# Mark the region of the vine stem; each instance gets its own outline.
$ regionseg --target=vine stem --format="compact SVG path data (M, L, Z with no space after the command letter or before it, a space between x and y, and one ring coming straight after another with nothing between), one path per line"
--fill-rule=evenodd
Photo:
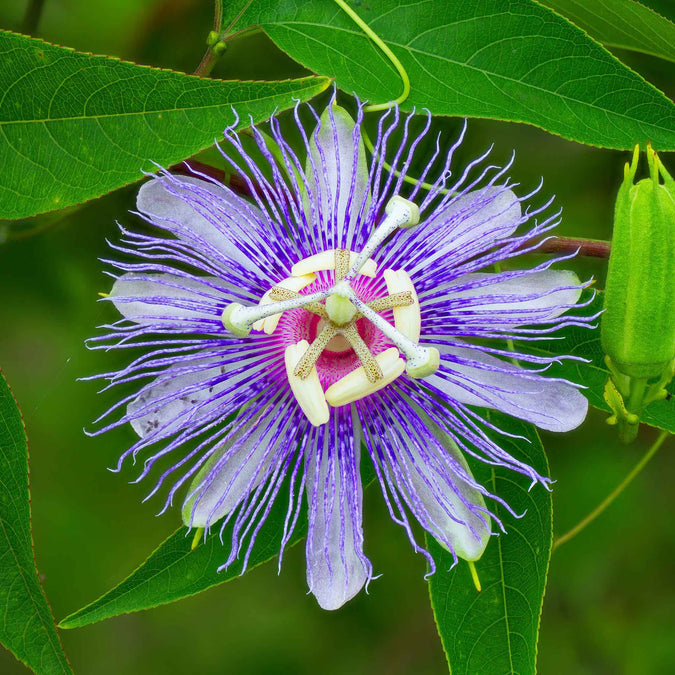
M408 98L410 91L410 81L406 71L400 61L387 45L353 9L349 6L345 0L333 0L375 44L386 56L390 61L400 76L403 84L403 89L400 95L393 102L400 105L404 101ZM365 106L364 110L368 112L373 112L385 110L392 106L392 101L381 104L377 104Z
M543 242L537 252L550 253L573 253L577 251L581 255L587 257L609 258L611 247L610 241L580 238L555 237Z
M210 44L200 63L193 74L199 76L208 76L219 58L220 54L215 52L212 45ZM214 7L214 23L213 32L220 33L222 27L223 11L222 0L215 0Z
M552 550L556 550L561 545L565 543L574 537L599 516L623 491L641 471L658 450L668 437L670 435L670 431L662 431L657 439L631 471L617 487L590 513L574 527L566 533L555 540L553 544Z

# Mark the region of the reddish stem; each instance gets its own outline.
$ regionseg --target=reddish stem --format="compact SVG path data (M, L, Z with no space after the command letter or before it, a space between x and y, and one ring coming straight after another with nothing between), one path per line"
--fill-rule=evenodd
M537 250L537 252L548 253L574 253L578 251L578 255L588 257L609 258L611 247L610 242L602 240L587 239L579 238L555 237L544 241Z

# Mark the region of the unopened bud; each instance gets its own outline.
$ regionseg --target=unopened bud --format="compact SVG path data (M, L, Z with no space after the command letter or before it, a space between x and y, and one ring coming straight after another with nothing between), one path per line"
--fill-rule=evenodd
M602 343L614 383L625 404L625 410L611 406L620 419L626 419L626 414L640 413L644 406L659 396L672 377L675 350L675 182L665 169L654 151L648 145L647 154L650 177L634 183L639 157L639 146L636 146L631 163L625 165L624 178L616 200L614 228L605 297L605 309L601 323Z
M646 149L651 177L633 184L638 162L638 146L631 164L626 166L624 180L617 197L612 245L605 296L605 311L602 318L602 344L617 371L630 377L649 378L660 377L675 357L675 183L651 148ZM660 184L659 172L665 182Z

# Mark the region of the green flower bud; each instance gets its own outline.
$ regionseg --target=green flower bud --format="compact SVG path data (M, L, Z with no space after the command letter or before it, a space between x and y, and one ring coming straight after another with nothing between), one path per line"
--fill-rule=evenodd
M614 228L605 297L605 309L601 323L602 345L611 362L610 367L614 374L630 378L671 380L675 354L675 183L649 145L647 151L650 177L634 184L640 148L636 145L631 164L626 164L623 181L616 200ZM624 382L616 381L619 391L625 390Z

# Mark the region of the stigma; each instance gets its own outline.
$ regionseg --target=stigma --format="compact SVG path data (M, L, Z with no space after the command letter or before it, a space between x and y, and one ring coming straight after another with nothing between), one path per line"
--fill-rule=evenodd
M384 220L377 226L360 252L343 249L330 249L300 260L291 269L291 275L268 290L254 307L231 302L222 313L223 326L235 337L244 338L253 330L272 335L277 331L283 313L304 309L302 316L314 316L315 334L313 340L302 339L286 346L284 354L285 369L290 388L299 406L313 426L325 425L329 418L329 406L338 407L360 400L387 386L405 372L412 378L423 378L435 373L441 363L438 349L418 344L421 333L421 313L417 294L409 275L402 269L385 269L382 274L388 294L369 300L363 300L355 290L361 277L377 278L377 265L371 257L394 230L415 226L419 221L418 206L397 195L386 204ZM318 366L326 360L337 359L350 354L356 358L350 371L323 387ZM374 354L359 328L364 321L371 324L392 346ZM333 285L308 293L320 274L332 273ZM394 321L393 325L380 313L392 309Z

